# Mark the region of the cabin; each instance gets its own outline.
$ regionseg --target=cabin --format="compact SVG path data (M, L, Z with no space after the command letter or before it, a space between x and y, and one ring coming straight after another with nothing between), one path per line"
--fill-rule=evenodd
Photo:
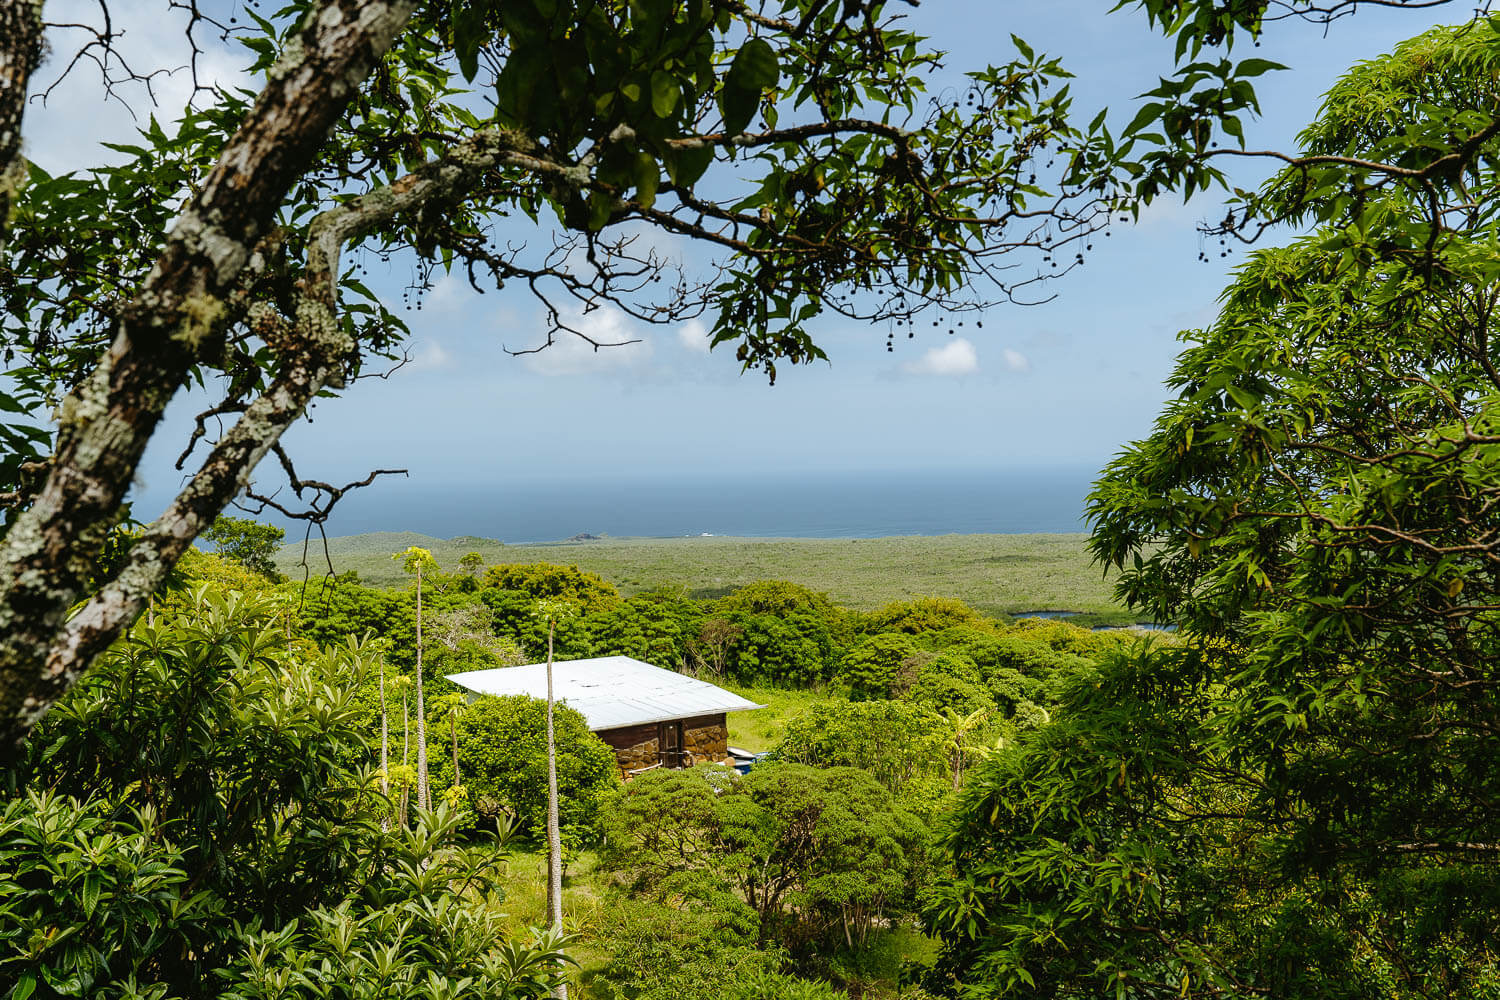
M733 764L728 745L727 713L764 707L704 681L624 656L610 656L553 663L553 699L581 713L589 726L616 754L622 776L627 777L657 767L680 768L707 761ZM475 695L523 695L544 700L547 695L546 663L451 674L447 679Z

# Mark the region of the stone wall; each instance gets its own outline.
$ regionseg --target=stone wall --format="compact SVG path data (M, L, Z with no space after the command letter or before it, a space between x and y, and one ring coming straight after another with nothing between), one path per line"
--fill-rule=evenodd
M623 773L651 766L659 762L659 745L657 739L653 738L647 741L625 748L615 747L618 765Z
M720 762L727 757L727 728L721 715L718 720L708 725L685 729L684 734L685 749L692 753L698 761Z
M660 762L660 749L662 745L662 726L673 723L648 723L598 731L598 735L616 751L618 765L622 773L647 767ZM718 713L679 720L682 727L682 749L692 754L696 762L722 762L727 756L727 726L725 713Z

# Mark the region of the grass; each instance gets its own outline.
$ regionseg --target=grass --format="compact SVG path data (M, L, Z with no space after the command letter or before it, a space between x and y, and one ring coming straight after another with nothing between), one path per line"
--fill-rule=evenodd
M608 965L613 955L609 943L592 932L599 912L604 907L604 873L597 871L595 854L584 850L566 867L563 891L565 930L579 935L566 951L578 966L571 976L575 981L584 980ZM506 862L501 885L505 893L503 908L506 929L514 939L525 941L527 928L547 926L547 877L545 848L516 847Z
M549 562L570 565L598 574L628 595L664 585L682 586L694 597L713 598L756 580L787 579L826 593L838 604L868 611L888 602L926 596L955 597L986 613L1009 615L1041 610L1078 612L1077 624L1125 623L1133 619L1114 601L1111 583L1088 558L1085 534L899 536L874 539L778 539L711 537L655 539L603 539L578 542L514 545L470 537L442 540L412 533L376 533L330 539L329 550L336 572L355 570L368 585L399 586L408 580L390 555L414 544L429 548L445 570L454 570L464 553L477 552L489 563ZM276 560L279 568L294 579L302 576L300 545L285 547ZM327 571L320 549L313 550L308 559L313 574Z
M766 708L728 713L729 745L754 752L767 751L780 740L784 723L815 705L839 696L813 690L798 690L768 687L735 686L726 683L719 685Z

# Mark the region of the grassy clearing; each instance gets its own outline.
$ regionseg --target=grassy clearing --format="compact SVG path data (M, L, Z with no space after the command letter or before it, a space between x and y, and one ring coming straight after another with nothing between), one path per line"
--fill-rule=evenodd
M578 964L572 979L583 982L608 965L612 957L611 945L597 933L598 917L605 905L605 875L596 869L596 855L584 850L565 869L563 900L565 930L578 936L567 952ZM506 898L502 905L507 929L515 939L526 940L527 929L547 924L547 880L545 848L518 847L506 862L502 885Z
M1111 582L1088 559L1085 534L903 536L874 539L761 539L743 538L603 539L571 543L512 545L468 536L445 540L410 533L378 533L330 539L330 551L335 571L355 570L368 585L404 585L406 578L390 555L414 544L429 548L444 569L455 570L462 555L475 550L489 563L549 562L575 566L602 576L628 595L663 585L683 586L693 597L713 598L756 580L787 579L826 593L837 603L866 611L892 601L927 596L955 597L986 613L1010 615L1037 610L1080 611L1079 624L1122 623L1131 619L1113 599ZM276 560L279 568L294 578L302 576L300 545L286 547ZM320 551L308 558L314 574L327 570Z
M728 713L729 745L755 752L767 751L780 740L785 722L816 704L840 697L827 692L766 687L737 686L726 683L719 685L745 698L767 707L761 709Z

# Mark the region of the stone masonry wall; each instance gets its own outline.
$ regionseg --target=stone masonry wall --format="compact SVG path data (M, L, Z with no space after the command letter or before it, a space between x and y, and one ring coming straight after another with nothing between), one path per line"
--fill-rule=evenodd
M709 725L685 730L684 735L685 749L692 753L698 761L721 762L727 755L727 727L720 722Z
M622 772L644 768L659 763L659 744L655 738L626 748L615 748L618 764Z

